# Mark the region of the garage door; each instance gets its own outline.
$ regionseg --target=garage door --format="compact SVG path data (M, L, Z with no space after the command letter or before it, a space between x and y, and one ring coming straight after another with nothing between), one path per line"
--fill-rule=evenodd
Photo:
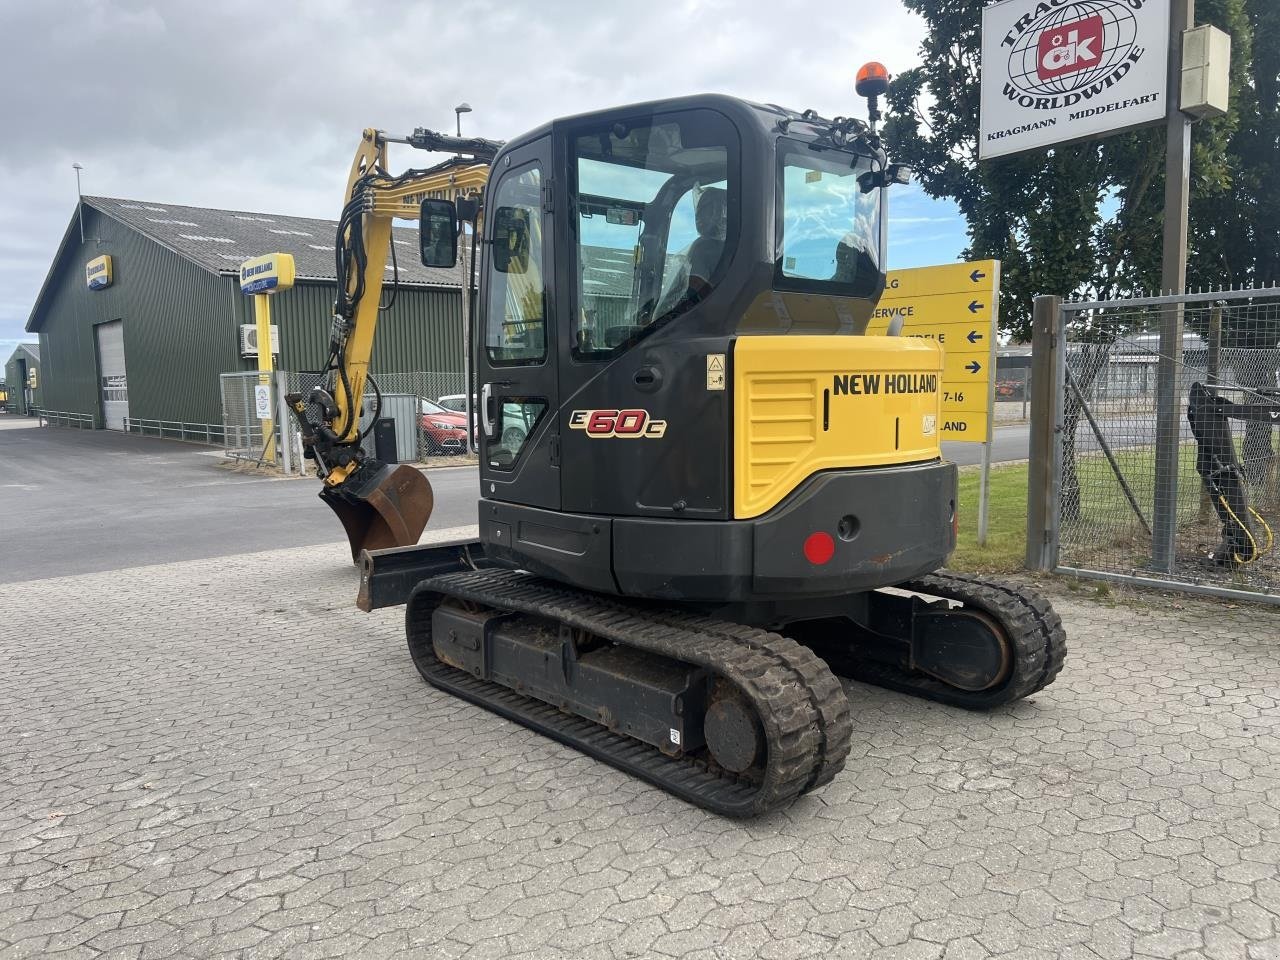
M101 377L101 393L105 425L108 429L124 430L124 421L129 414L122 320L98 325L96 331Z

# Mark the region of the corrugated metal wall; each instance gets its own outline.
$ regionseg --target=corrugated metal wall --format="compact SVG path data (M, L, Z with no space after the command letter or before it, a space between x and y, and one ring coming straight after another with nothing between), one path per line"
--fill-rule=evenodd
M231 285L114 220L85 207L85 246L80 249L78 234L40 309L40 338L48 409L92 414L102 426L99 377L94 325L122 319L128 378L129 416L206 423L221 421L218 373L241 368ZM113 286L97 291L88 289L84 276L84 263L105 253L113 256Z
M221 423L220 373L257 368L255 359L240 356L239 326L254 321L251 299L241 294L234 276L216 276L98 211L85 207L85 244L81 249L77 232L65 261L46 294L38 319L42 359L41 384L47 409L91 414L102 425L98 364L93 326L116 319L123 320L130 417L202 423ZM453 290L401 290L394 308L380 323L373 364L373 371L462 370L460 295ZM325 360L335 287L330 283L301 283L294 289L273 297L273 320L280 325L282 369L317 369ZM113 256L114 285L104 290L89 291L84 278L84 263L105 253Z
M394 306L379 320L372 364L372 373L427 371L462 372L463 352L459 292L453 290L400 288ZM280 367L291 371L319 369L326 359L336 288L333 283L299 283L292 290L272 296L272 318L280 327ZM247 323L253 320L252 306L247 304Z

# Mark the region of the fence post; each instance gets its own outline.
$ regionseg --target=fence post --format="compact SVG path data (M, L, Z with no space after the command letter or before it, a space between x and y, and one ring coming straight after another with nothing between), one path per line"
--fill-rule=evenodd
M1221 382L1221 363L1223 311L1221 306L1214 306L1210 313L1208 332L1208 347L1206 369L1206 381L1209 386L1218 386Z
M1180 444L1183 419L1181 382L1184 357L1184 300L1171 297L1161 316L1156 391L1156 431L1152 549L1151 566L1156 571L1173 573L1176 554L1178 479L1180 460Z
M1054 444L1057 440L1056 427L1060 394L1058 357L1062 350L1062 298L1055 296L1037 296L1034 302L1032 329L1032 360L1030 382L1031 401L1028 474L1027 529L1025 565L1029 570L1048 571L1052 569L1052 539L1057 511Z
M276 403L276 417L279 433L278 447L283 474L289 477L292 473L292 448L291 437L292 419L286 397L288 390L286 371L276 370L274 374L274 391Z

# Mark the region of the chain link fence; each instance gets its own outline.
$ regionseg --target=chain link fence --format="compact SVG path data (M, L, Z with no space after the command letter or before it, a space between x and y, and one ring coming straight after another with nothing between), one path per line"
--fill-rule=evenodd
M1063 328L1067 331L1058 418L1060 449L1057 567L1065 572L1184 585L1219 594L1242 592L1280 597L1280 564L1271 532L1280 527L1280 491L1275 431L1280 419L1280 291L1252 291L1097 304L1064 304ZM1172 309L1183 311L1184 333L1181 350L1171 357L1161 354L1159 328ZM1178 425L1165 441L1158 441L1159 397L1174 397ZM1163 448L1170 482L1157 485L1157 461ZM1172 544L1159 534L1172 528Z
M420 371L378 375L375 385L367 384L362 407L361 430L366 434L361 443L367 454L387 462L422 462L436 464L472 460L466 441L463 373ZM226 373L221 376L224 448L229 458L258 462L266 451L257 392L259 373ZM320 372L275 372L269 398L274 443L293 473L306 473L310 465L302 457L301 438L281 398L294 392L304 397L326 380ZM380 424L373 424L373 414L378 405L378 391L381 395Z
M270 457L290 473L302 472L301 440L291 422L285 417L282 397L289 374L277 371L272 374L265 396L259 397L260 376L259 372L236 372L220 374L220 388L222 415L222 442L227 458L262 463ZM270 434L264 433L264 425L270 422Z

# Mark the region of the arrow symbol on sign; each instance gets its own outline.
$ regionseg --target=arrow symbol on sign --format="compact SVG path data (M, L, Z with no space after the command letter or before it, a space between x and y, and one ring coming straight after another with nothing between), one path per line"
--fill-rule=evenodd
M983 304L979 303L979 302L975 300L970 302L968 308L971 313L976 313L983 309Z
M978 373L981 369L981 365L976 361L972 361L964 367L972 374Z
M977 269L975 269L970 275L970 279L975 284L986 277L986 274Z
M983 339L983 335L976 331L970 331L966 339L972 344L976 343L979 340Z

